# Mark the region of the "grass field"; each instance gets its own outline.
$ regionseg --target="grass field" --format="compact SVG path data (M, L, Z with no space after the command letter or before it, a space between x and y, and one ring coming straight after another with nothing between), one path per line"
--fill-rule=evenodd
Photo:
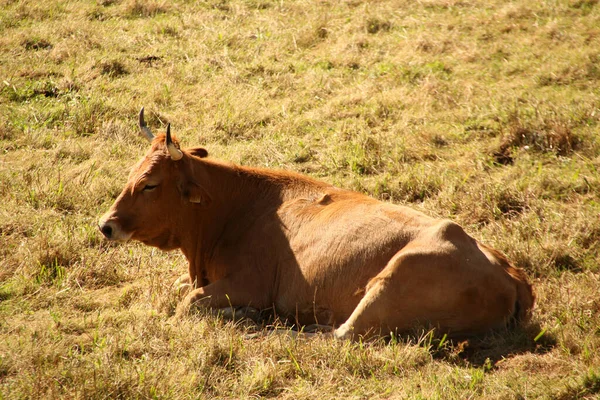
M492 1L461 0L381 1L232 0L187 1L119 0L73 1L0 0L0 399L27 398L422 398L551 399L597 398L600 393L600 6L598 0ZM537 303L531 323L522 329L452 344L425 333L372 344L337 342L327 337L295 338L209 315L172 316L178 300L170 285L188 268L180 252L164 253L137 243L115 244L104 242L95 225L125 184L128 169L149 146L136 130L137 113L142 105L154 132L169 124L185 146L204 145L212 156L242 164L296 170L325 181L461 223L470 234L503 252L516 264L525 269L535 285Z

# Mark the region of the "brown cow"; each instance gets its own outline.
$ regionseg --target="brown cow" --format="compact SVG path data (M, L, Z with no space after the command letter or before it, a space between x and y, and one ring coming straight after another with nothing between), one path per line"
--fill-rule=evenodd
M140 130L153 141L150 150L133 168L124 189L111 208L100 220L99 228L109 240L137 240L164 250L181 249L189 262L189 280L196 285L182 303L184 307L201 303L208 307L250 306L260 309L274 307L278 314L289 317L301 324L319 323L337 326L335 337L343 338L375 332L405 331L426 323L456 336L479 334L529 317L535 299L523 271L510 265L500 253L476 241L454 222L432 218L406 207L381 202L367 196L330 185L296 173L245 167L209 159L204 148L181 149L177 140L171 137L169 125L166 133L154 137L143 121L143 107L140 116Z

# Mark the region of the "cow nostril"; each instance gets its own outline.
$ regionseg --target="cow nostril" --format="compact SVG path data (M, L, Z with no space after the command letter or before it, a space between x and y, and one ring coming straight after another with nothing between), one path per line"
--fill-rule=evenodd
M112 228L110 225L106 224L105 224L100 227L100 229L101 231L106 238L111 238L112 232Z

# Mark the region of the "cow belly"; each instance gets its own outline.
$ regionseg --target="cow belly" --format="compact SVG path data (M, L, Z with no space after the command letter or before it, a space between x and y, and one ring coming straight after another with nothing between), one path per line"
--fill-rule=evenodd
M389 329L404 329L414 323L430 323L455 332L485 330L504 321L513 312L515 290L502 268L492 264L477 247L476 242L457 225L448 221L437 221L433 224L423 223L416 234L394 219L371 212L331 221L324 228L308 222L289 243L295 255L295 268L283 268L275 304L284 312L302 323L318 322L339 325L350 317L373 285L380 283L381 299L375 302L381 306L366 314L367 326Z
M302 323L339 324L346 320L355 308L365 293L365 288L370 280L383 270L391 258L408 242L406 233L401 232L396 221L385 216L377 215L368 216L362 211L359 216L351 213L322 225L320 221L311 221L303 226L289 242L296 259L280 267L279 289L274 303L280 312Z

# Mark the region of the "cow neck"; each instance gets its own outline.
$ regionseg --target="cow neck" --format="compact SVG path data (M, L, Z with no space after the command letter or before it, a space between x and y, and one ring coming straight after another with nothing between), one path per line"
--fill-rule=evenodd
M202 159L198 167L203 169L209 181L201 183L212 198L210 205L205 207L190 203L191 213L182 213L186 220L181 222L186 228L179 231L181 249L190 264L190 270L199 283L204 277L211 281L224 273L222 266L214 264L213 255L226 231L231 228L242 229L253 222L250 219L262 212L276 211L280 204L296 192L314 191L318 187L325 184L297 174L280 171L276 172L269 170L245 167L213 160Z

